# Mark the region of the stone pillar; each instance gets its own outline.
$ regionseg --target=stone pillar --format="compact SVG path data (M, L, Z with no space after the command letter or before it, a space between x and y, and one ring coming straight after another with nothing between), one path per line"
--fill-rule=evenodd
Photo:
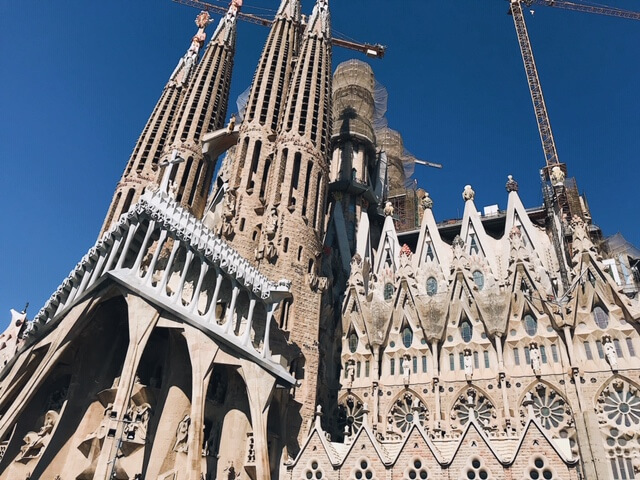
M261 480L271 480L268 444L267 427L267 422L269 410L273 393L275 389L275 378L270 374L257 365L247 360L242 359L240 373L245 381L251 416L255 453L255 478Z
M585 479L602 480L608 480L610 477L608 461L603 444L598 421L596 413L591 409L585 409L579 412L574 412L576 435L578 442L580 457L583 469L583 474Z
M187 480L200 480L202 467L201 452L204 441L204 421L207 387L212 372L211 365L219 349L204 333L197 329L187 328L184 334L188 346L192 369L192 391L191 402L189 442L187 461Z
M106 436L97 462L94 479L106 479L111 471L112 463L118 454L117 450L119 439L122 434L123 419L128 407L138 365L144 351L146 344L159 317L159 312L142 298L130 293L125 296L128 305L129 331L129 344L118 384L118 390L113 404L112 417L109 428L116 431L115 437Z

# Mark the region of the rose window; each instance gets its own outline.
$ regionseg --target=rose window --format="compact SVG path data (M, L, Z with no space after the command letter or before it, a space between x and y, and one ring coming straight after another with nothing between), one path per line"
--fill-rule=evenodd
M416 419L415 416L418 415L417 419L422 426L428 417L427 411L423 403L416 397L408 393L396 401L390 411L390 420L392 421L396 428L403 432L407 432Z
M351 395L349 395L344 402L339 405L338 420L339 427L343 433L348 426L349 435L353 435L362 426L364 413L364 404Z
M640 399L635 389L631 390L627 388L622 388L618 390L614 388L609 390L604 397L603 410L608 420L612 421L615 425L627 427L631 427L640 423Z
M532 397L534 413L544 428L548 430L556 430L569 420L569 411L563 399L554 391L543 388L539 388Z
M492 403L483 395L477 395L473 409L474 418L486 429L490 429L496 416ZM468 398L461 395L455 405L451 417L458 420L460 425L463 426L467 424L469 420L471 407L468 402Z

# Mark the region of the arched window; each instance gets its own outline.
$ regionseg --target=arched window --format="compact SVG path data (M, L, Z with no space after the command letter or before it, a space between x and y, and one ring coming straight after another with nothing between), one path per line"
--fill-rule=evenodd
M438 284L437 280L433 277L429 277L426 282L426 289L428 296L432 296L436 294L438 290Z
M389 282L385 284L384 289L384 299L386 300L390 300L393 296L394 292L394 288L393 284Z
M592 315L596 324L599 328L603 329L607 327L609 323L609 316L607 312L603 308L599 306L595 306L592 312Z
M537 333L538 323L537 325L537 320L530 314L526 314L524 318L524 327L526 332L529 336L533 336Z
M460 323L460 332L463 340L467 343L471 341L473 331L472 326L468 320L465 320Z
M478 290L482 290L484 286L484 277L483 273L479 270L475 270L472 275L473 275L473 279L478 289Z
M413 339L413 333L411 329L407 324L403 329L402 332L402 340L405 347L408 348L411 346Z
M358 337L356 333L352 331L349 335L348 342L349 340L349 349L351 353L355 353L355 352L357 348L358 341Z

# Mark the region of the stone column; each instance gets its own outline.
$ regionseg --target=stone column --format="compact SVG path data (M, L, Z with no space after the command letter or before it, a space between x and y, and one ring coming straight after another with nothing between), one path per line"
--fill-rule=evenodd
M209 337L199 330L192 328L186 328L184 334L188 346L192 369L192 392L190 416L191 420L189 436L189 443L187 461L187 480L200 480L201 476L202 460L201 452L204 441L204 419L207 388L212 372L211 365L220 347L213 343Z
M94 479L106 479L111 471L112 463L118 454L116 450L122 432L124 415L128 407L135 379L135 375L146 344L159 317L159 312L151 305L139 296L130 293L125 296L128 305L129 331L129 344L118 384L118 390L113 404L112 417L109 428L116 431L115 437L106 436L97 462Z
M268 445L267 428L267 422L269 410L273 393L275 389L275 379L273 376L251 361L242 359L240 373L245 381L249 403L253 433L255 453L256 479L265 480L271 480Z

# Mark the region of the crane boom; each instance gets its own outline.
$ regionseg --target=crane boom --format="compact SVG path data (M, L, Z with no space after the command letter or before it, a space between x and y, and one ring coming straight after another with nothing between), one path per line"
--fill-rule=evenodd
M624 10L617 8L605 6L598 6L588 5L562 0L526 0L525 5L530 6L534 4L570 10L616 17L621 18L625 18L635 20L640 20L640 12L636 12Z
M542 91L529 37L524 18L520 0L511 0L510 11L513 19L526 73L541 141L545 158L546 166L549 167L559 163L556 147L552 132L549 118Z
M349 49L363 53L372 58L383 58L386 50L385 46L378 44L359 43L357 42L334 38L331 38L332 45ZM212 12L222 15L226 15L227 9L223 7L210 4L201 0L173 0L174 2ZM238 12L237 17L242 20L252 23L264 26L272 26L273 20L242 12Z

